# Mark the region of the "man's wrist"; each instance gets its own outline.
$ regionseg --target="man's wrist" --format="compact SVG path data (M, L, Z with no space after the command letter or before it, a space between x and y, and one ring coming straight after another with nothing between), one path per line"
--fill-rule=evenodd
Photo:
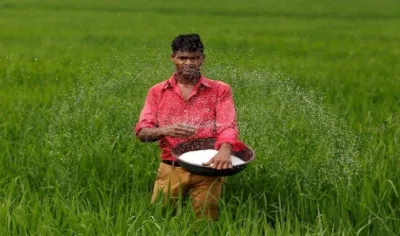
M220 149L219 150L221 151L228 152L230 153L232 149L232 145L229 143L223 143L220 145Z

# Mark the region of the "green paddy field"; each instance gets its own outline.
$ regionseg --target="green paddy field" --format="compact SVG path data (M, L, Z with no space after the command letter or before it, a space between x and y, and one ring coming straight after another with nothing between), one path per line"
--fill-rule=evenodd
M400 2L396 0L322 0L208 1L112 1L0 0L0 235L297 235L400 235ZM170 60L170 43L177 34L199 32L205 44L206 62L203 69L204 76L229 83L233 89L241 139L256 151L256 160L244 171L225 180L220 220L214 223L196 222L188 203L182 201L175 215L161 211L160 204L151 207L149 201L159 160L158 144L140 143L132 133L132 126L136 123L148 89L154 84L168 78L174 69Z

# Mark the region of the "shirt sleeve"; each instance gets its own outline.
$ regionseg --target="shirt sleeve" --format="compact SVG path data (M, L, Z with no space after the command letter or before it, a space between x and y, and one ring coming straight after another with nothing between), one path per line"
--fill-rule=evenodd
M217 139L215 145L215 149L219 149L222 143L228 143L232 145L233 149L235 149L238 136L238 129L236 119L236 113L231 88L227 85L220 87L218 94L218 99L216 109L216 117Z
M140 115L139 120L134 129L135 135L136 133L137 136L141 129L146 128L153 128L158 127L157 116L157 104L154 90L150 89L147 95L144 106L142 110Z

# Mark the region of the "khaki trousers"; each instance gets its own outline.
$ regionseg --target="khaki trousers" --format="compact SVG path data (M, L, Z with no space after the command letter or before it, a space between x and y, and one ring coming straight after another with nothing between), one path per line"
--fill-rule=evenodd
M196 218L202 218L204 217L210 220L217 220L219 215L219 210L218 206L221 195L221 191L223 182L223 177L212 177L196 175L191 173L180 167L175 167L161 162L158 169L158 173L155 182L151 201L153 204L160 195L163 199L164 206L169 203L176 204L178 200L188 194L190 198L191 202Z

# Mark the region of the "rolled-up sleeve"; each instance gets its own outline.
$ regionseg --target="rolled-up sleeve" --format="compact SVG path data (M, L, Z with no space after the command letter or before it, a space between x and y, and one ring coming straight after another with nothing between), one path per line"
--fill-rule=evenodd
M218 150L222 143L230 143L235 150L235 148L238 136L238 129L236 119L236 113L233 100L232 91L229 85L224 85L219 88L218 95L218 99L216 107L216 119L217 139L214 147Z
M155 92L153 88L148 92L144 106L141 112L139 120L134 129L135 134L138 135L141 129L146 128L151 128L158 127L157 116L157 101Z

